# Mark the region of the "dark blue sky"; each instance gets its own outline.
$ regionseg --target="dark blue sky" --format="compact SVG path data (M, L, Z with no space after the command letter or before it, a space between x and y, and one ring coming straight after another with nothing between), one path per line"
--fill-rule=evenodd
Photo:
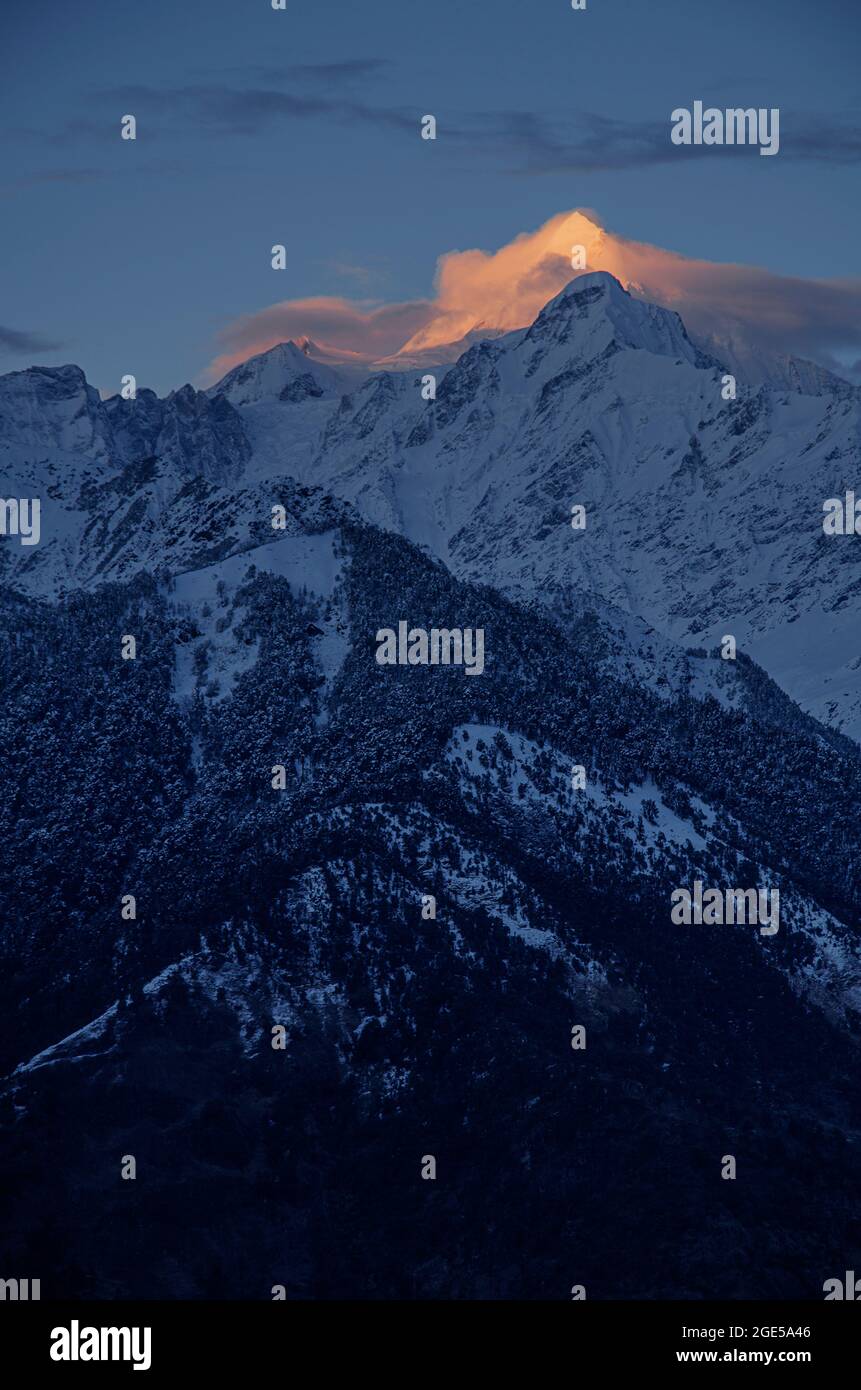
M782 273L814 278L857 276L859 208L858 66L861 4L849 0L589 0L586 12L572 12L569 0L287 0L287 12L273 12L269 0L3 0L0 30L3 161L0 179L3 291L0 307L0 370L76 360L94 384L112 392L126 371L161 392L197 377L219 350L218 335L230 321L284 299L325 295L408 301L430 294L437 256L453 249L496 248L569 208L592 207L613 232L704 259L761 265ZM691 152L669 146L669 113L698 99L714 105L780 107L781 151L771 159L750 150ZM436 143L419 139L419 118L430 111L440 124ZM268 250L277 241L288 247L288 270L272 272ZM138 118L137 142L119 140L120 117L130 111Z

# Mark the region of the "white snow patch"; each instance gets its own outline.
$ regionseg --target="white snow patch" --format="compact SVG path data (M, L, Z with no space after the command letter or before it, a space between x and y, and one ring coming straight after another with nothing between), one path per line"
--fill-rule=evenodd
M192 698L197 682L195 656L200 647L209 643L202 687L215 683L211 698L222 699L230 695L240 674L256 666L259 643L241 638L237 632L245 616L245 607L234 603L236 593L248 579L251 565L261 572L285 578L297 596L303 588L316 599L332 600L343 564L335 550L336 532L332 530L315 535L287 535L280 539L176 577L171 598L177 611L194 617L199 635L177 648L173 692L178 700ZM337 614L331 621L317 620L322 635L311 637L313 654L328 682L337 674L349 650L345 620Z

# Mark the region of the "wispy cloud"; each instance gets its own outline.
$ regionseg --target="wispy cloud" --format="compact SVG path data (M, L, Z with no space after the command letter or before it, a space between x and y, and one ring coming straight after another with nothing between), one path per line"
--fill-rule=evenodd
M671 123L669 108L665 118L630 121L582 110L562 120L514 109L486 112L446 127L444 133L466 150L471 147L510 172L527 175L610 172L685 161L746 159L759 156L758 147L750 145L674 146L670 138ZM780 158L790 161L813 161L835 165L851 165L861 160L861 122L850 114L842 119L829 119L783 110L780 115Z
M374 57L343 60L327 63L274 66L258 66L241 70L240 75L246 78L252 76L266 82L275 83L294 80L315 84L348 83L382 75L391 70L393 65L389 60ZM235 74L240 70L233 70Z
M19 131L20 138L39 138L65 145L104 136L117 111L133 111L146 125L149 139L175 139L177 119L182 120L186 136L252 138L287 121L328 121L359 124L416 138L424 109L386 99L398 79L397 70L388 60L372 56L322 63L267 65L201 71L183 85L138 84L109 86L87 94L86 110L71 116L62 131ZM670 141L671 107L663 113L653 111L639 120L626 120L589 111L538 114L511 107L480 112L438 112L440 138L450 141L464 154L508 172L524 175L609 172L695 160L743 160L758 156L758 147L747 145L675 146ZM785 161L801 161L846 166L861 161L861 130L857 111L829 118L786 109L781 111L780 158ZM747 106L735 81L732 99L713 100L715 106ZM106 119L94 119L93 112L102 106ZM433 79L427 80L424 89L434 91Z
M422 300L381 305L371 301L322 296L277 303L259 312L235 320L220 334L221 352L205 372L205 381L214 382L237 364L281 342L307 337L345 353L356 353L372 361L393 354L410 338L434 319L435 309L432 303Z
M229 324L220 336L221 352L207 374L211 381L235 364L284 340L305 335L339 349L357 352L371 359L428 350L455 342L478 327L509 330L529 325L546 302L572 279L571 247L583 245L588 269L610 271L634 294L678 311L693 334L714 336L754 349L811 357L831 367L861 351L861 279L819 280L779 275L762 268L704 261L619 236L601 226L596 214L579 210L557 215L534 232L524 233L496 251L472 250L452 252L438 258L434 298L397 303L324 297L282 302Z
M24 330L17 330L0 325L0 352L17 353L27 352L37 354L56 351L63 347L62 343L50 340L37 333Z
M215 76L230 78L236 83L263 82L271 86L286 82L308 82L326 86L334 82L363 82L394 70L394 65L386 58L344 58L333 63L246 64L243 68L221 68L217 72L212 70L198 71L199 78L208 82Z
M525 175L608 172L705 159L716 161L758 158L758 147L750 145L672 145L670 116L629 121L585 111L557 119L514 109L439 118L439 138L451 141L465 155L492 162L498 169ZM417 138L422 113L416 106L386 104L352 95L344 85L323 77L324 67L309 68L304 81L276 72L268 85L236 86L214 82L171 88L144 86L117 88L106 94L115 107L153 114L151 125L165 116L184 119L188 133L254 136L284 120L327 120L369 126ZM861 133L858 122L835 120L784 111L781 115L781 159L844 166L861 161ZM356 66L356 75L375 72L374 64Z
M357 122L418 133L418 114L414 110L360 99L355 90L375 81L391 66L380 58L360 58L328 63L290 65L279 67L256 66L239 72L206 75L199 81L174 87L151 85L117 86L101 90L98 99L138 114L150 109L156 122L168 115L172 123L178 115L186 121L189 132L252 136L285 119L323 119Z

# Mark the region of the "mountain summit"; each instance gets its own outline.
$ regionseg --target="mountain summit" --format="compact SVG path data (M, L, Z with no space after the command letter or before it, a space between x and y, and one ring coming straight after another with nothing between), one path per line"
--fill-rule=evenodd
M589 272L576 277L542 309L535 321L525 332L526 341L549 347L563 347L583 358L595 357L612 349L638 349L655 354L674 357L701 366L718 365L694 347L679 316L675 313L632 296L613 275L607 272Z

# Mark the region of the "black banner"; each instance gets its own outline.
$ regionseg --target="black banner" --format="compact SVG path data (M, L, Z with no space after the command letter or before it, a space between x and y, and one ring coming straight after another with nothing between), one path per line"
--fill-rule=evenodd
M144 1371L150 1379L164 1376L260 1372L268 1375L280 1366L286 1380L304 1365L329 1374L342 1360L353 1375L369 1370L370 1361L404 1374L414 1374L417 1352L423 1373L451 1374L452 1365L476 1363L491 1368L497 1360L510 1372L521 1364L534 1376L553 1357L563 1356L567 1365L599 1364L607 1373L657 1371L704 1365L803 1366L820 1374L845 1366L859 1345L856 1313L834 1302L674 1302L581 1302L565 1307L471 1302L455 1308L437 1303L431 1310L403 1304L385 1309L376 1303L173 1303L123 1302L7 1304L0 1309L0 1373L49 1371L59 1376Z

